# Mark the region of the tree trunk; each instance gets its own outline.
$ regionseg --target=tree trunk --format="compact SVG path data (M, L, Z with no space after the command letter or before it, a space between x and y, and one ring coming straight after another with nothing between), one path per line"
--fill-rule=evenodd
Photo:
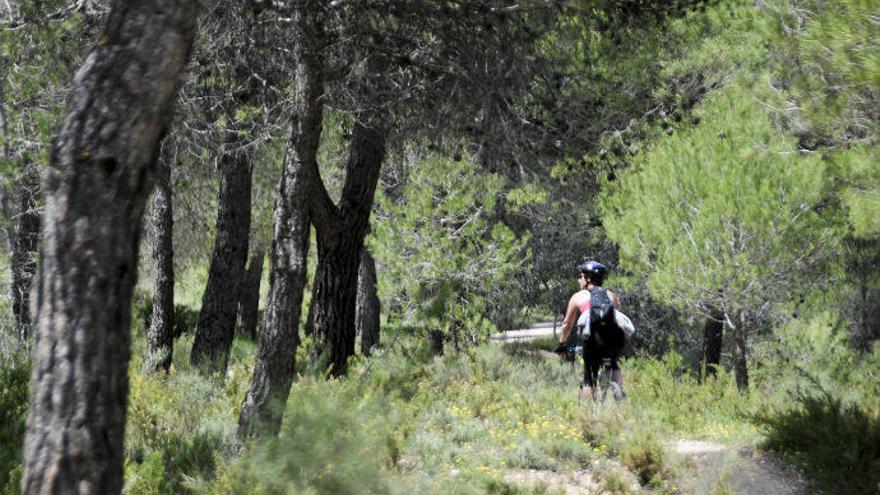
M24 166L17 187L17 205L13 219L14 229L14 237L11 243L12 249L11 272L12 277L11 284L12 307L16 320L17 333L21 343L29 342L32 323L31 318L30 292L37 265L36 257L40 232L40 216L37 207L37 199L39 195L39 172L36 165L31 163Z
M170 163L161 159L157 168L157 182L153 197L150 221L152 225L152 256L154 264L154 291L152 299L152 311L148 333L148 345L145 369L147 373L166 371L170 368L173 352L174 273L173 264L173 223L172 194L170 178Z
M252 340L256 340L257 334L259 295L260 284L265 254L262 249L256 249L252 254L239 291L239 299L241 328L241 332Z
M221 186L218 201L218 215L215 241L210 268L191 352L191 362L204 375L218 374L221 381L225 375L237 317L239 285L243 277L248 250L251 215L251 192L252 168L247 155L240 149L241 143L236 131L229 129L228 148L220 157Z
M295 63L295 80L292 130L287 146L285 160L273 214L273 237L270 260L269 289L253 377L243 402L239 422L239 436L246 437L256 434L275 435L279 430L294 374L296 350L299 343L299 327L303 294L306 282L310 227L308 197L318 176L316 159L322 124L323 66L320 52L321 36L320 1L311 0L295 6L292 26L295 43L292 56Z
M720 364L723 336L724 318L723 314L717 311L713 311L706 319L704 325L703 354L701 366L705 371L706 376L717 376L717 368Z
M376 263L369 250L365 247L362 252L358 276L356 310L356 332L361 338L361 348L364 355L369 356L372 349L379 344L380 336L380 303L377 292Z
M340 376L345 373L347 360L354 353L355 333L355 309L357 294L357 276L376 186L385 151L384 133L378 128L357 122L352 134L349 157L346 166L346 178L339 207L333 205L320 183L317 194L312 195L313 220L317 230L318 246L318 259L312 303L314 314L314 333L317 343L316 350L324 356L318 365L329 365L332 376Z
M749 386L749 382L747 358L747 336L746 319L743 314L738 317L737 326L732 328L732 335L734 347L734 365L735 377L738 389L742 391L748 390Z
M444 353L444 343L445 337L444 333L440 330L429 330L429 338L431 345L432 352L434 356L442 356Z
M39 170L26 153L21 159L22 166L21 172L12 185L12 191L6 190L0 191L0 208L4 217L11 219L6 227L7 239L11 256L10 270L11 274L10 297L20 344L26 346L29 342L32 323L30 301L30 294L33 278L36 271L36 252L38 248L40 221L37 202L40 192ZM13 160L10 146L8 118L6 111L5 84L0 82L0 130L3 142L3 158L8 164ZM5 79L7 74L5 61L0 61L0 78ZM15 206L8 204L11 195L14 199Z
M22 489L22 494L120 493L123 486L123 443L127 404L130 349L131 300L137 273L138 246L145 204L152 189L159 142L171 119L175 97L195 33L197 2L184 0L115 0L99 42L75 77L75 86L67 117L53 143L45 185L45 209L37 298L38 317L35 322Z

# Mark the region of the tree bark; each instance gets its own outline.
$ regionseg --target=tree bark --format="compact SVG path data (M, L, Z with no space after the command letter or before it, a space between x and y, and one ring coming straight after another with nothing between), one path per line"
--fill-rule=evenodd
M45 209L37 299L38 315L35 325L22 487L23 494L120 493L123 486L123 444L127 402L130 349L131 298L136 280L138 248L144 207L153 186L158 144L169 123L177 91L195 34L196 2L184 0L117 0L113 4L104 32L98 36L99 42L75 77L74 90L67 117L53 143L45 185Z
M11 243L12 249L11 272L12 277L11 284L12 307L16 320L17 333L21 343L29 342L32 324L30 298L31 288L37 265L36 257L40 232L40 216L37 207L37 199L40 193L39 172L36 164L26 163L23 168L21 177L16 185L17 205L13 219L14 237Z
M356 332L361 338L361 348L364 355L369 356L373 348L379 344L380 336L380 303L377 292L376 263L369 250L365 247L362 252L358 276L356 310Z
M240 327L242 333L252 340L256 340L257 332L260 282L262 277L263 266L265 255L263 249L255 249L251 255L249 263L239 291L239 299Z
M704 328L702 367L705 371L706 376L717 376L717 368L720 364L723 337L724 317L720 312L715 311L705 319Z
M174 275L173 262L173 221L172 194L170 178L170 163L161 159L157 168L157 182L153 197L150 221L152 225L152 254L155 275L152 302L152 311L148 333L148 345L145 369L147 373L165 371L170 368L173 352Z
M11 274L10 297L20 344L26 346L29 342L32 323L30 301L30 295L33 277L36 271L36 252L38 248L40 221L37 202L40 192L39 168L26 155L21 158L22 167L21 172L12 185L12 191L0 190L0 207L4 216L11 219L6 228L7 239L11 256ZM12 151L10 146L8 118L6 111L6 101L5 84L0 83L0 131L3 141L3 157L6 162L12 162ZM0 61L0 77L6 78L6 61ZM15 206L9 204L10 196L14 198Z
M252 166L247 154L243 152L237 132L230 130L226 150L220 157L221 186L218 201L218 214L215 242L207 281L191 353L191 362L203 375L219 374L221 381L227 369L229 351L233 340L238 306L238 291L247 258L250 231ZM232 114L227 117L232 121Z
M321 3L317 0L308 0L295 6L292 18L293 37L296 41L292 55L295 62L295 80L292 130L287 145L283 170L273 214L273 237L270 259L269 288L253 377L243 402L239 420L239 436L246 437L257 435L276 435L279 430L293 380L303 293L306 282L310 227L308 197L318 176L316 159L322 124L323 67L320 50L322 30L320 13Z
M314 334L317 342L316 351L322 352L318 366L329 365L332 376L345 375L347 359L354 354L355 334L355 308L357 293L357 276L379 173L385 152L385 134L378 126L370 127L358 121L352 133L349 157L346 166L346 179L338 208L332 204L322 184L317 184L318 194L313 194L311 203L318 241L318 259L312 303L314 320Z
M739 315L737 325L738 326L732 327L732 336L734 347L734 365L735 377L738 389L742 391L748 390L749 386L749 381L747 355L747 336L746 319L743 315Z

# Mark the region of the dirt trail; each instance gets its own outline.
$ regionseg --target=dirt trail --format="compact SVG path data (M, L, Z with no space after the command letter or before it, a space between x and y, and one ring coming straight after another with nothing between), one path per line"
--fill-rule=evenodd
M720 443L686 440L677 440L670 445L670 450L679 464L679 478L675 481L683 494L786 495L803 495L815 493L815 487L792 468L768 454L760 453L751 447L735 447ZM553 492L562 493L566 495L607 493L603 481L611 472L632 493L643 491L635 477L618 462L608 459L594 462L589 470L556 472L547 470L509 469L505 476L505 481L528 488L543 485Z
M687 440L677 440L670 449L681 459L684 472L679 484L685 493L701 494L706 493L731 493L739 495L798 495L814 493L816 489L796 470L767 453L762 453L751 447L736 447L718 443Z

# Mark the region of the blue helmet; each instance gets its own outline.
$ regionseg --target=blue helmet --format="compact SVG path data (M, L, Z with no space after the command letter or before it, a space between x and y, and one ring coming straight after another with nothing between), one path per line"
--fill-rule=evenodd
M601 285L607 275L609 270L607 266L599 262L591 260L580 262L577 266L578 271L586 276L589 275L591 281L596 285Z

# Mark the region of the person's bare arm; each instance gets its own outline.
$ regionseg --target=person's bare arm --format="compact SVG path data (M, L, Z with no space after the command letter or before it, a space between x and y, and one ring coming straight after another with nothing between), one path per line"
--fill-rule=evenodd
M574 326L574 324L577 318L578 306L573 295L568 304L566 314L564 319L559 342L562 343L566 343Z
M619 310L620 308L620 304L619 300L617 296L614 292L610 291L608 291L609 296L615 309Z

